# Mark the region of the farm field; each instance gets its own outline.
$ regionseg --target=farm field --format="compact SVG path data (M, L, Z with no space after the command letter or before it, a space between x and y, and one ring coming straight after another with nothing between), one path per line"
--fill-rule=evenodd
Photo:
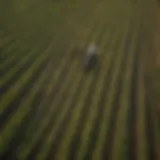
M154 128L152 124L152 118L150 108L148 105L144 87L144 73L143 60L145 55L142 49L145 31L144 18L146 12L149 6L149 0L120 0L83 0L79 1L75 0L57 1L25 1L14 0L11 6L3 1L4 8L1 12L8 17L8 21L0 16L1 20L0 33L0 92L0 159L15 160L49 160L53 159L58 160L111 160L152 160L156 159L156 148ZM87 74L83 71L81 51L78 55L76 51L85 49L87 46L92 41L97 43L101 54L101 65L100 69Z

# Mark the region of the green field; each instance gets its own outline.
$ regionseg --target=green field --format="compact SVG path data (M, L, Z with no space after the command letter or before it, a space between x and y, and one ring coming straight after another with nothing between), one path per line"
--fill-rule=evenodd
M144 39L143 35L145 30L144 17L149 5L148 1L140 0L89 0L41 1L28 1L12 0L9 2L1 2L0 43L0 90L0 159L15 160L49 160L53 159L58 160L111 160L152 160L156 159L156 151L154 133L154 129L152 123L152 118L145 94L144 81L144 71L143 62L144 56L142 47ZM84 71L82 65L83 51L90 42L97 42L101 56L101 64L100 69L87 74ZM6 16L5 19L2 14Z

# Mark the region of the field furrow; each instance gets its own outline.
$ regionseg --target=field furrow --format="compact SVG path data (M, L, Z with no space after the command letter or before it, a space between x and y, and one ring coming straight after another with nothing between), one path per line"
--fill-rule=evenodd
M0 111L0 159L9 160L103 160L156 160L156 148L154 128L152 119L151 110L145 94L144 85L144 65L142 52L143 38L143 25L145 5L143 0L132 1L124 0L120 1L116 0L86 0L77 1L73 0L59 1L21 1L15 0L12 6L3 2L4 9L0 11L10 19L3 21L0 31ZM100 53L99 66L95 67L91 72L85 72L83 62L86 49L91 42L95 42Z

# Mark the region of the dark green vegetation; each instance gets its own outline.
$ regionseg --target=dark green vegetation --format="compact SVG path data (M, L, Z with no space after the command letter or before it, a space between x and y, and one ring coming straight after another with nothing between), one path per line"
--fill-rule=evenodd
M145 13L148 8L148 1L140 0L135 1L129 0L97 0L79 1L73 0L59 1L43 1L23 3L15 0L12 6L3 1L5 9L1 11L8 17L8 21L5 20L0 30L0 69L1 73L0 86L1 90L0 95L0 159L40 160L49 159L66 160L79 160L88 159L98 160L102 159L125 160L152 160L156 158L152 119L145 94L144 87L144 75L142 47L144 38L143 33L145 26L143 22ZM85 48L91 40L97 42L100 49L101 57L101 66L100 71L96 71L87 75L83 72L81 64L81 57L73 51L77 47L81 49Z
M154 125L156 136L155 135L156 140L155 140L157 147L158 159L160 159L160 112L160 8L159 3L156 1L152 1L154 2L150 2L149 6L149 11L147 15L146 16L146 21L147 25L149 20L150 21L150 25L148 25L148 38L146 38L147 42L146 46L144 47L146 55L145 57L146 61L145 68L145 83L146 93L148 98L148 102L150 106L152 115L154 121L155 122L151 124ZM149 31L150 29L150 33Z

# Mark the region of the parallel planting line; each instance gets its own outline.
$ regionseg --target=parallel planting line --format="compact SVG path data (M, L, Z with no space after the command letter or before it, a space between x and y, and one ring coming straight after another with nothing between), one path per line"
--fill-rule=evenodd
M23 128L24 128L23 126L27 123L28 117L30 117L30 113L32 116L32 113L31 113L33 109L29 105L31 105L34 101L36 97L35 96L39 91L42 95L41 94L42 98L45 94L43 89L42 91L39 89L43 88L44 85L46 85L46 81L48 81L48 75L49 77L48 73L50 72L47 71L49 68L50 70L53 65L52 60L49 65L46 67L45 71L44 71L39 79L36 84L30 92L31 93L27 95L26 99L25 99L22 101L21 102L22 108L25 106L23 105L27 103L28 105L28 108L31 108L29 112L28 111L25 117L23 122L22 120L20 127L19 127L17 132L21 132L19 133L23 132L22 129ZM15 143L14 146L14 150L16 150L15 146L16 147L18 147L19 143L20 145L19 138L20 137L15 138L18 140L16 141L15 139L13 143ZM38 102L37 107L38 107L40 102ZM27 133L24 133L23 136L24 138L24 135ZM33 107L36 107L34 104ZM39 108L37 108L36 113L38 109ZM27 129L25 128L25 132ZM32 118L34 118L33 116Z
M18 53L9 58L10 53L16 51L16 43L6 52L6 56L2 56L1 60L6 59L1 65L0 68L8 78L2 77L0 83L2 90L0 94L0 159L44 160L48 159L67 160L87 160L91 159L96 160L104 159L109 160L115 160L119 159L128 160L145 160L156 159L154 131L151 109L147 100L148 97L144 97L143 79L144 73L142 64L141 45L140 5L140 0L135 3L130 2L126 2L129 9L125 11L128 15L117 15L122 12L119 5L122 4L116 0L103 3L95 0L90 10L90 0L85 6L85 1L73 2L75 0L70 0L60 4L63 13L58 20L56 25L57 33L55 33L54 44L45 52L38 54L38 50L45 47L47 42L37 49L32 50L25 55L24 53L28 48L23 46L18 49ZM103 64L92 72L85 74L82 69L80 56L73 56L79 54L72 51L79 41L85 49L91 40L98 43L100 50ZM82 8L87 15L84 21L86 25L82 25L81 31L79 25L68 24L67 20L70 18L72 23L77 22L74 18L78 16L80 23L83 23ZM48 33L44 34L43 41L50 41ZM69 25L63 30L64 24ZM18 73L18 67L23 69ZM93 6L97 8L93 13ZM28 17L26 11L24 17ZM65 13L65 21L62 20ZM91 18L86 22L90 14ZM111 18L108 14L113 13ZM76 15L70 17L71 13ZM119 19L116 21L116 14ZM34 14L30 12L29 16ZM75 3L70 6L71 2ZM58 31L62 30L59 35ZM2 51L6 50L2 47ZM23 55L19 54L23 51ZM115 9L114 14L112 9ZM35 55L31 56L32 52Z
M79 158L80 159L85 156L85 152L87 152L86 148L88 144L88 139L85 139L84 141L84 145L80 146L80 142L81 135L83 131L84 126L87 126L86 130L84 130L84 135L87 136L87 132L89 131L89 126L91 127L93 125L86 125L88 124L86 121L88 114L89 111L91 106L93 97L91 96L93 95L96 88L95 86L99 84L99 80L101 80L102 79L98 79L100 73L101 75L103 72L101 74L101 72L103 66L100 63L100 70L96 72L100 72L95 75L96 76L93 80L87 96L85 102L83 109L81 113L81 116L77 125L78 126L76 131L72 138L73 138L72 143L71 141L71 146L67 148L70 148L69 155L69 159L74 159L77 157ZM108 45L108 41L110 41L110 39L107 39L107 45L104 39L105 34L106 36L106 37L110 38L111 30L109 33L108 31L106 35L104 30L108 29L106 28L110 29L110 27L108 24L108 19L106 20L105 18L105 24L102 23L99 30L100 30L100 32L96 40L94 41L97 41L97 44L101 44L101 39L103 39L104 43L103 45L105 45L103 48L107 49ZM104 50L100 52L101 54L101 52L104 54L100 56L103 61L107 58L107 54ZM76 154L76 153L79 149L78 148L80 147L80 150L78 156ZM105 67L107 65L107 63L105 63ZM56 152L52 149L55 152L51 154L55 155L53 154ZM105 70L106 72L106 68L104 68ZM95 108L96 106L94 102ZM100 91L99 94L100 96ZM98 98L98 95L97 96Z
M43 122L41 124L41 128L40 128L38 133L34 135L34 137L30 140L28 145L26 147L26 144L23 145L19 147L20 151L19 150L19 155L22 159L22 157L27 157L30 152L34 146L38 141L43 134L44 134L46 127L47 123L50 126L49 124L52 122L51 115L52 115L54 111L54 107L52 105L49 113L47 117L46 116L44 120L43 118ZM57 101L55 102L59 103L59 99L60 101L61 99L60 100L61 96L62 95L64 90L62 90L62 92L57 95L58 97L57 96ZM69 81L66 81L68 82L64 84L64 89L66 89L66 87ZM58 122L57 122L58 120L56 120L56 124L55 124L56 126ZM72 88L69 89L72 90ZM49 126L48 129L50 129ZM76 76L75 78L77 78Z
M7 146L1 154L0 152L0 160L2 156L3 158L1 159L14 159L16 154L16 148L19 143L24 139L24 135L27 127L32 123L32 119L33 119L37 111L38 106L39 102L39 99L41 99L43 95L41 92L38 94L39 89L44 82L45 84L46 78L46 72L43 72L42 77L38 82L40 82L34 86L34 91L32 88L31 93L32 91L32 97L32 102L28 103L30 105L29 107L31 108L30 111L28 111L25 117L21 123L19 128L18 129L14 129L16 130L14 134L16 135L10 140L8 147ZM30 100L30 95L28 95L28 100ZM21 103L23 106L23 101ZM19 118L18 116L17 118ZM7 144L7 141L6 142Z
M35 75L29 80L31 81L27 81L29 82L25 85L24 86L21 91L20 93L19 91L19 96L15 97L12 102L11 101L9 105L8 103L9 106L4 111L2 114L1 119L2 124L4 124L8 118L8 117L13 111L17 110L22 98L27 94L27 91L28 93L30 88L29 86L33 85L36 80L38 79L38 75L37 77L34 76L38 74L35 71ZM62 60L65 58L61 58L61 54L64 52L62 50L62 53L58 54L57 55L57 62L62 59ZM40 73L41 73L42 67L44 66L45 69L45 65L46 63L47 66L48 60L47 60L43 63L45 63L41 68L41 69L36 70ZM55 61L55 58L54 53L53 55L51 51L50 56L54 56L53 57ZM52 63L54 64L53 68L55 68L58 63ZM13 107L13 106L17 106L18 107ZM32 78L34 77L36 78Z
M72 66L69 71L68 73L68 77L66 78L64 83L62 84L61 89L56 96L56 98L52 105L49 107L51 108L49 113L47 114L48 118L48 122L43 132L39 138L38 141L32 150L28 158L29 159L31 159L35 157L45 142L44 142L47 137L48 133L51 131L53 126L55 126L57 119L59 115L56 113L60 112L61 107L68 94L68 92L72 87L73 84L76 77L76 75L74 74L77 70L78 65L78 61L74 61L72 64Z
M121 106L119 105L121 98L122 88L122 84L124 79L123 79L125 75L125 68L128 67L127 64L129 53L129 48L131 43L132 29L130 26L131 26L131 24L127 22L123 24L127 26L129 25L129 30L126 31L126 34L129 34L126 37L124 45L122 50L123 54L122 63L121 61L121 66L119 68L120 70L117 79L118 81L116 85L116 89L112 106L109 117L110 119L107 121L109 122L108 127L108 131L106 133L106 140L104 141L103 152L102 157L105 159L110 159L112 155L112 151L114 136L116 132L115 131L116 126L117 118L118 113Z
M65 3L63 3L58 7L62 7L59 9L63 10L60 12L60 15L59 20L60 18L61 20L60 16L61 17L62 17L63 14L61 13L65 12L63 13L68 13L67 12L69 8L67 7L66 7ZM2 46L4 47L4 43ZM60 24L58 23L57 23L58 25ZM12 39L11 39L12 41L14 40ZM66 16L67 14L64 15ZM28 34L27 37L28 39ZM23 15L22 13L21 15ZM65 19L64 16L63 17ZM67 3L68 3L68 2L67 1ZM28 13L28 12L27 11L27 13ZM58 26L57 25L57 27L58 27ZM36 32L37 34L37 31ZM35 33L34 34L35 36ZM9 34L9 36L10 36L10 35ZM30 36L29 35L29 37L30 37Z
M33 122L29 129L28 130L30 133L31 135L32 129L32 128L34 129L35 128L36 129L35 126L39 126L41 122L43 119L43 117L47 116L48 109L49 109L52 102L56 97L58 93L61 89L61 87L59 87L63 82L63 81L67 76L69 70L72 64L71 61L71 54L73 47L73 45L70 46L67 51L63 51L66 52L59 64L56 65L61 65L56 67L58 68L53 71L52 70L52 74L50 74L50 80L49 80L45 90L44 89L46 98L45 97L44 101L41 101L39 108L39 110L36 116L33 120ZM62 69L65 68L65 70ZM35 131L35 130L33 131L34 133Z
M12 84L13 86L13 83L17 80L18 76L22 72L24 72L25 68L26 70L29 64L27 62L25 66L24 64L23 67L21 67L21 68L17 66L18 67L13 68L13 70L10 70L10 74L8 73L6 77L3 77L0 82L2 83L0 84L3 91L3 95L6 90L7 92L8 87L9 89ZM32 56L36 58L38 57L36 55L32 55L31 53L31 59L28 60L31 64L31 60L33 64L34 58L33 60ZM27 60L25 59L22 59L22 62L25 63L23 61ZM11 79L12 74L14 77L15 78L12 77ZM8 80L10 82L5 82ZM15 72L18 72L16 75Z
M0 41L1 41L0 45L0 49L5 49L5 52L2 52L1 55L4 59L8 54L10 50L11 52L11 49L14 49L18 47L17 44L20 44L16 42L20 42L20 37L21 37L19 33L20 32L11 31L14 33L7 33L10 34L6 36L2 38L3 37L0 37ZM29 38L30 37L32 36L30 35L28 35L28 34L24 36L23 39L24 40Z
M13 56L12 55L13 51L14 51L19 48L22 44L22 41L27 40L25 39L31 38L31 35L25 35L25 38L24 36L22 40L21 36L18 34L18 32L15 33L19 36L13 37L15 39L11 39L13 40L8 42L9 43L3 44L2 48L4 49L2 52L1 57L3 57L3 60L4 62L2 62L2 64L7 61L9 59L11 59L9 58Z
M49 59L50 58L52 54L48 54L48 52L51 47L49 47L49 49L38 57L32 67L27 70L24 75L23 74L18 82L17 82L10 88L9 89L6 94L3 94L0 103L1 109L0 107L0 112L3 113L3 112L8 105L13 101L16 96L23 88L24 84L26 84L31 78L32 73L34 73L34 71L40 68L42 69L41 65L47 63L47 59L48 61Z
M67 126L66 121L64 119L65 124L61 125L63 126ZM61 133L63 133L64 133L64 128L63 127L63 132L62 131L61 129ZM53 154L53 157L55 152L56 152L54 149L54 153L50 152ZM56 142L57 144L59 143L57 142ZM67 121L69 121L68 119ZM56 148L55 146L54 148ZM39 157L41 157L40 155ZM74 104L75 104L75 103L74 102ZM69 112L68 113L69 115ZM59 134L58 133L58 135L59 135ZM54 138L54 137L53 136L53 138ZM54 146L54 143L53 144Z
M58 72L57 71L57 73L58 73Z
M53 157L55 153L56 155L56 151L60 140L63 139L63 134L65 133L64 130L67 126L67 123L65 126L64 123L61 127L61 129L59 129L58 137L57 137L55 142L54 142L52 147L51 148L49 155L51 157L47 157L52 159L52 155ZM90 88L89 91L89 92L93 93L90 91L93 91L94 87L93 89L93 86L96 82L96 78L97 80L99 72L99 68L97 68L95 72L97 72L95 74L95 78L93 80ZM67 112L66 115L70 115L70 112ZM88 94L86 98L92 95L90 94ZM79 91L78 89L77 93ZM63 122L66 123L66 121ZM78 127L77 127L77 128L81 129ZM64 103L65 105L65 100ZM84 114L83 116L85 116Z
M0 123L1 121L0 125L5 124L5 123L7 120L10 114L11 114L19 108L17 107L21 107L18 105L22 102L21 101L27 94L31 89L31 85L32 87L33 85L37 80L39 78L38 74L39 76L43 70L50 60L50 56L47 60L45 60L43 64L38 68L37 69L35 73L33 75L28 81L26 84L27 85L22 86L22 90L21 88L20 92L18 92L16 97L7 105L6 106L6 107L2 113L0 119L1 120ZM48 70L44 71L48 73ZM4 105L3 107L5 107ZM18 85L18 82L17 83ZM2 95L3 97L3 94Z
M19 67L19 63L24 60L28 58L27 57L31 56L34 54L31 52L29 52L37 48L38 49L41 51L42 50L41 46L47 46L47 44L49 44L51 40L51 38L46 40L44 41L46 42L42 42L40 45L40 47L34 46L28 46L24 44L21 44L22 47L14 51L11 52L13 52L9 59L5 61L4 62L4 63L0 65L0 69L2 73L3 78L4 77L8 75L7 74L11 71L10 70L17 67L19 68L23 67L24 64L22 62L22 66L20 66Z
M137 96L137 109L138 107L137 114L137 125L136 130L137 144L137 148L138 160L146 160L148 158L147 153L147 139L145 127L146 126L145 117L145 104L144 102L145 98L144 81L144 71L143 66L144 68L144 62L143 58L144 54L140 52L142 52L142 43L140 42L138 43L141 43L141 47L139 51L140 57L139 57L140 59L138 65L138 78L137 87L138 91ZM142 40L142 37L141 38Z
M103 46L101 51L99 52L104 54L102 55L103 61L106 59L108 59L107 63L105 63L105 66L101 66L100 68L95 75L97 77L92 77L94 78L90 87L88 95L87 95L85 100L83 109L81 113L81 116L78 123L76 132L75 133L72 138L72 141L70 147L69 153L69 159L76 159L76 157L79 159L83 159L87 151L88 142L89 136L89 132L91 129L92 125L91 125L95 117L96 110L98 105L97 104L98 97L100 97L100 92L102 88L101 89L100 84L103 85L103 83L105 72L107 68L106 66L110 63L108 55L106 51L110 40L110 37L113 36L111 30L108 29L105 33L103 37ZM104 41L104 37L106 40L108 41ZM91 113L89 112L91 109ZM82 138L81 136L82 133ZM97 92L97 96L96 94ZM82 143L81 141L82 139ZM77 154L78 152L78 156Z
M11 60L7 61L9 60L3 61L4 62L0 64L0 71L1 69L3 73L3 77L6 73L7 72L8 72L10 68L12 68L15 64L16 66L17 62L19 62L22 57L21 56L15 57L17 56L13 53L19 54L24 56L24 57L28 55L26 54L23 55L22 53L25 52L23 53L28 53L30 48L27 46L23 44L21 44L22 46L23 47L13 50L12 49L13 55L9 55L11 56Z
M10 66L12 66L14 63L15 62L19 61L18 60L18 59L23 58L24 60L24 56L27 56L27 54L23 55L25 54L22 54L21 50L20 52L16 52L16 54L13 54L13 49L12 51L12 55L7 55L10 57L5 57L5 59L3 57L3 61L4 62L0 64L3 65L0 67L5 68L7 64ZM41 38L42 38L38 31L35 32L37 33L33 33L35 34L29 37L30 38L36 36L37 36L38 33L38 37ZM46 44L48 40L46 41L45 42L43 38L43 42L41 39L41 43L44 42ZM32 46L29 47L34 48ZM23 46L22 43L21 45ZM6 61L4 61L5 60L6 58ZM55 34L57 34L56 32Z
M125 67L126 68L124 72L125 72L124 77L123 83L121 84L122 86L122 91L120 95L120 99L119 104L120 109L119 109L118 113L116 126L114 134L113 147L111 152L112 154L112 158L116 160L116 159L120 157L125 160L126 159L127 159L128 145L127 144L127 122L127 112L131 104L130 103L129 98L129 94L131 87L131 77L133 73L132 71L134 58L135 58L135 54L137 35L137 26L132 24L133 28L131 27L129 34L130 36L127 43L126 42L126 51L128 55L127 63ZM113 154L113 150L114 152L116 154ZM131 44L127 44L128 42Z
M138 106L138 101L137 94L139 93L138 86L138 73L140 61L141 53L140 54L141 48L141 30L141 25L142 21L141 12L142 12L140 7L138 3L137 5L137 9L138 11L133 17L133 22L136 27L137 37L135 41L137 42L135 50L135 55L134 55L132 71L133 73L131 77L131 87L129 95L130 101L130 105L128 117L128 129L129 137L128 142L129 140L128 154L129 152L128 158L132 160L133 159L138 159L139 154L138 149L141 149L136 147L140 146L139 145L137 139L137 124L140 123L138 120L137 114L139 109ZM142 136L146 136L145 134ZM152 137L151 134L150 136Z
M131 77L131 81L130 98L130 104L131 104L129 112L128 128L129 130L129 157L131 160L137 158L137 140L136 140L137 138L135 132L136 134L136 126L138 122L136 121L137 119L137 100L136 96L138 92L137 88L138 76L138 71L139 55L140 54L139 51L140 41L137 37L137 40L139 44L136 46L138 50L135 51L135 56L133 62L133 66L132 70L133 73Z
M61 86L60 85L62 82L63 79L63 82L68 71L67 72L67 67L68 69L70 64L71 66L71 61L74 61L70 58L72 58L72 55L75 53L70 54L70 56L66 59L68 59L67 62L65 57L69 56L67 55L69 54L65 54L62 58L63 58L63 64L64 64L66 69L64 71L63 68L64 68L62 64L61 65L59 69L58 67L58 71L57 69L53 76L53 79L51 76L51 81L49 82L51 82L48 87L48 90L46 90L46 93L48 97L46 101L47 101L47 104L42 102L41 105L42 107L47 105L48 106L50 106L51 102L52 101L56 98L55 96L56 92L57 94L59 90L60 91ZM36 124L37 122L36 126L40 123L40 119L43 120L42 116L43 117L44 117L47 110L47 108L45 106L43 112L42 110L43 113L39 115L41 117L37 118L36 122L37 120ZM34 126L34 125L35 124L31 125Z
M31 35L28 35L24 37L23 38L19 36L19 39L16 41L12 42L12 44L9 44L5 46L2 47L4 47L4 51L1 53L5 53L0 56L4 56L2 58L2 63L0 65L1 68L5 68L6 65L14 62L11 62L17 60L18 62L18 58L23 58L21 57L26 56L26 54L22 54L22 53L26 53L21 51L24 47L25 46L29 46L27 47L33 48L33 45L35 48L34 44L34 42L32 46L30 46L27 44L27 40L31 39L38 36L40 40L40 38L42 38L40 34L39 35L40 30L37 30L39 31L35 31L37 32ZM42 41L45 43L47 43L44 40Z
M28 107L31 102L29 99L33 97L36 90L33 90L33 91L30 98L28 96L27 101L27 102L22 105L24 106L20 108L14 115L14 117L11 117L7 125L0 134L0 143L1 147L0 148L3 148L4 151L5 147L3 146L7 145L7 140L8 142L11 137L12 139L11 135L13 135L15 131L15 130L19 125L22 121L25 116L30 109L30 107ZM36 70L39 66L43 67L43 65L42 64L46 61L44 60L48 60L48 58L50 58L51 54L50 57L47 53L52 49L52 45L50 45L50 46L46 52L41 56L39 60L28 72L28 75L26 72L26 74L20 82L22 82L26 80L29 81L29 79L25 77L29 75L34 71L32 70ZM6 101L4 100L6 99L2 99L0 106L4 107L7 102L8 104L10 99L11 102L11 98ZM13 89L11 89L9 93L6 96L5 94L6 98L8 96L15 98L14 97L10 95L13 91ZM19 88L15 86L20 84L19 83L14 86L17 90ZM42 69L39 68L40 74ZM39 86L39 84L37 88L38 90Z
M85 102L87 97L90 96L90 90L91 88L95 81L96 83L97 72L95 73L91 73L87 76L85 77L85 75L82 77L83 79L79 86L81 86L81 90L80 88L77 92L78 95L79 93L79 99L76 98L71 105L72 109L72 114L70 115L74 117L69 117L70 113L69 112L65 115L67 115L64 120L65 124L61 125L66 127L65 128L65 130L63 126L63 133L61 129L61 131L64 135L61 136L60 140L61 141L57 143L58 145L56 151L57 149L57 153L56 158L59 159L66 159L68 154L69 148L68 148L71 143L71 138L75 133L79 120L81 117L81 112L83 111ZM98 31L94 38L96 41L97 37L99 40L99 36L102 36L100 31L99 33ZM55 157L56 152L54 149L53 157L54 155ZM86 77L86 82L85 84L85 79ZM82 90L83 88L84 86L84 90ZM64 154L59 154L62 153ZM75 106L76 104L76 108ZM54 136L53 138L55 138ZM68 123L70 124L67 124Z
M3 92L3 93L0 94L0 100L2 97L11 87L12 86L20 79L21 79L21 78L25 72L28 72L26 71L30 69L29 68L33 66L36 62L43 54L44 50L47 48L46 44L44 45L37 49L37 48L30 50L30 51L25 58L20 60L22 61L19 61L18 65L17 65L9 70L9 71L5 76L1 78L0 83L0 87Z
M111 113L113 105L114 99L116 93L116 89L118 82L118 77L121 70L120 70L122 63L122 62L124 55L124 46L129 28L127 24L124 29L124 34L121 45L119 46L116 47L120 47L118 51L117 49L117 56L114 62L113 68L111 73L113 73L114 74L110 75L111 77L111 81L110 85L108 89L108 94L106 98L107 98L106 103L104 103L104 107L103 114L100 116L102 117L99 130L98 135L96 146L92 156L93 160L101 159L102 157L101 158L103 151L103 145L105 141L106 143L106 136L108 139L107 134L109 130L109 126Z
M61 87L59 87L63 82L64 79L67 78L68 71L69 71L72 64L70 59L72 55L71 54L73 47L73 45L70 46L66 52L59 65L61 65L50 75L50 79L47 85L45 90L44 90L46 98L40 104L39 109L37 113L37 114L33 120L33 121L32 125L28 128L28 130L27 134L32 134L32 132L34 133L37 131L34 129L37 129L45 116L49 116L45 114L47 114L49 109L50 109L50 106L52 103L56 98L56 97L60 90L61 92ZM62 69L65 68L65 70ZM37 126L36 128L34 127Z
M144 100L143 105L145 105L140 107L143 107L143 111L142 109L144 115L141 117L142 122L138 121L138 113L136 117L137 119L135 123L136 124L138 128L137 121L141 124L144 120L144 119L142 121L142 118L146 118L145 119L145 124L142 126L146 129L141 132L146 134L141 135L140 139L143 135L144 140L143 138L142 140L144 141L145 138L146 141L146 143L142 143L140 146L140 143L142 141L139 141L139 145L137 147L137 153L138 151L139 147L143 145L143 149L139 150L143 153L138 152L141 156L145 153L147 153L146 156L148 160L150 160L155 159L155 160L159 159L159 157L156 152L158 148L158 155L159 153L159 148L157 145L157 137L155 136L160 136L155 134L155 127L154 120L153 120L155 115L153 113L154 107L152 108L150 101L150 96L149 98L147 94L144 94L143 95ZM143 29L141 24L140 26L139 32L140 36L138 38L138 43L139 41L137 48L137 64L134 65L138 65L137 66L141 64L141 68L144 63L142 63L144 59L143 54L141 54L142 49L142 35ZM139 22L143 22L143 17L146 16L144 12L144 2L140 1L139 2L139 16L140 14ZM135 71L137 75L141 75L141 78L144 80L144 76L143 78L142 75L144 75L144 70L143 68L143 73L140 73L139 67L135 67ZM136 83L138 87L139 81L139 79L136 79ZM137 92L141 92L143 91L138 90L139 88L136 89L139 91ZM139 99L138 98L135 94L135 98ZM141 126L141 129L145 129L143 127ZM143 82L140 83L144 86ZM139 107L141 106L138 106L137 109L138 111ZM143 93L144 93L144 89L143 92ZM138 129L137 132L139 131ZM142 98L142 95L141 96Z
M145 125L146 123L145 130L146 134L147 132L146 138L147 136L147 148L148 156L148 160L154 160L152 159L158 160L158 155L156 158L157 153L156 155L156 147L155 136L154 138L155 134L154 131L155 131L153 127L154 127L154 124L152 112L153 112L151 106L150 99L146 94L144 99L145 107Z
M54 62L53 64L53 60L55 60L54 54L52 54L53 56L51 57L53 57L51 62L49 63L51 63L50 66L50 67L46 68L45 74L47 75L41 74L43 75L39 78L38 76L35 77L40 79L39 80L36 85L39 85L39 88L42 89L44 88L41 86L45 86L41 84L43 83L39 83L39 81L43 81L43 77L48 77L49 72L47 71L48 69L53 70L52 68L53 68L54 68L55 64ZM16 106L16 108L12 106L13 104L13 103L11 104L10 109L9 107L7 111L10 112L11 112L12 109L12 113L14 108L14 110L18 108L18 106L21 106L20 103L22 104L24 100L22 102L20 98L21 97L16 97L18 98L15 102L16 104L13 105L17 105ZM25 87L28 87L26 88L31 90L31 93L32 96L32 91L34 94L35 92L33 92L34 89L34 87L32 90L30 88L33 84L34 81L31 80L29 83L30 87L29 88L27 84ZM24 92L26 96L26 101L28 101L28 96L30 96L30 95L28 95L25 88L24 89L25 92ZM59 56L60 56L60 54L56 54ZM34 74L37 75L37 72ZM44 78L47 79L51 79L49 78ZM27 116L25 116L26 118L27 120ZM51 64L53 66L51 67ZM32 97L34 98L33 95ZM31 100L32 101L35 99ZM6 118L5 115L4 117ZM42 92L41 90L40 92ZM21 126L20 128L22 128ZM41 73L41 70L40 71ZM23 126L23 123L22 124Z
M96 115L93 114L95 116L94 119L93 124L88 128L87 124L86 123L86 127L83 132L81 145L80 148L79 153L78 151L79 158L83 157L84 155L84 159L90 159L92 158L92 154L96 146L95 147L97 140L98 137L97 137L100 125L99 125L101 120L104 107L104 103L106 99L107 95L108 88L110 84L110 79L112 72L112 68L114 65L114 60L116 56L116 51L119 44L119 40L120 36L118 31L117 29L113 35L111 33L110 41L108 45L106 47L108 46L109 47L107 51L106 49L107 58L103 60L104 65L103 63L102 69L105 69L104 77L103 81L102 88L100 87L101 83L98 84L97 89L99 85L99 92L95 93L95 97L93 104L92 102L93 107L97 105L98 109L97 108L97 113L95 112ZM89 136L88 141L85 142L85 136ZM86 145L86 148L87 152L81 147L84 146ZM90 118L92 117L92 111L89 117ZM91 131L90 132L90 133L87 132ZM112 29L111 31L113 32ZM82 152L82 156L81 155ZM100 90L101 89L103 90ZM100 98L97 98L98 97Z
M77 88L77 92L79 93L79 96L78 96L73 98L76 98L71 104L71 100L68 108L70 105L72 109L70 117L67 118L70 119L67 129L69 129L68 132L66 132L63 138L62 145L61 143L58 149L59 149L57 153L61 153L63 154L59 154L55 157L58 159L63 159L67 158L66 155L66 151L69 149L67 148L70 142L71 138L71 137L74 133L76 128L77 120L79 119L80 115L80 113L82 109L84 103L83 103L88 92L86 91L88 91L93 77L91 73L86 79L84 79L84 75L82 81L80 80L81 85L81 89L79 88ZM55 132L50 134L52 137L52 142L56 137ZM75 101L78 97L82 101ZM66 116L64 120L63 118L63 121L66 121ZM85 90L82 90L82 88L85 88ZM60 126L60 124L57 123L58 126ZM78 86L80 86L79 84ZM76 108L75 106L76 104ZM82 83L83 82L83 85ZM75 89L76 91L76 88ZM62 117L62 114L61 115ZM64 118L64 115L63 116Z
M58 127L57 123L56 126ZM58 120L57 119L57 121L58 121ZM46 148L45 147L45 149L46 149ZM41 157L41 156L40 155L40 157Z

